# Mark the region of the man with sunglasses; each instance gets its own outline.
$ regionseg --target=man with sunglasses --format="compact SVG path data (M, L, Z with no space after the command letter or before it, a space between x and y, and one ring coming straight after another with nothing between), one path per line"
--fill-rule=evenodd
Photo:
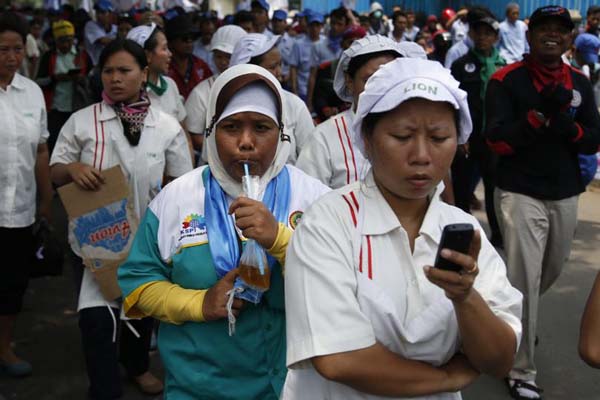
M84 28L84 41L85 49L90 57L94 65L97 64L100 54L107 44L116 38L117 34L117 26L113 22L113 13L114 9L111 0L98 0L94 6L96 20L91 20L87 22Z
M507 274L511 284L523 293L522 340L507 381L513 399L541 399L541 392L535 382L537 372L534 360L539 299L558 278L569 255L577 221L578 195L585 190L578 162L578 154L596 154L600 141L600 118L594 99L591 84L585 76L562 61L561 56L570 47L574 25L567 10L558 6L546 6L538 9L531 15L527 37L531 51L522 61L514 63L496 72L488 84L485 116L487 124L484 134L489 144L499 157L495 195L495 204L506 253Z
M172 57L168 75L175 81L181 95L186 99L197 84L198 84L212 75L211 67L204 61L193 54L194 46L194 42L200 37L200 32L193 22L189 15L183 14L174 17L166 21L165 28L165 32L172 55Z

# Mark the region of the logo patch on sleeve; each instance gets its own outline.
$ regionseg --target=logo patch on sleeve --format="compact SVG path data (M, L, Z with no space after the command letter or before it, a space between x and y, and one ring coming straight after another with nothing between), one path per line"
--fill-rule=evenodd
M296 229L297 226L301 219L303 215L303 212L301 211L295 211L291 213L289 217L289 225L292 229Z

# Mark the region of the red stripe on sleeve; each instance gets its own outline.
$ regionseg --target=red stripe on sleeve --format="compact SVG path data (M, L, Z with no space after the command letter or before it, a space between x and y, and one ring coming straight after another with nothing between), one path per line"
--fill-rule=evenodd
M523 62L521 60L520 62L516 62L512 64L510 64L500 69L493 74L490 79L492 80L496 80L502 82L509 73L523 66Z
M346 177L347 175L346 183L348 184L350 183L349 170L347 156L346 151L342 137L340 128L337 119L335 119L335 122L338 134L339 141L343 151L344 159L346 170Z
M353 149L353 147L344 117L342 116L341 118L344 129L344 131L350 151L352 157L352 161L354 169L355 181L359 180L358 179L357 169L356 164L355 157Z
M583 128L577 123L575 123L576 126L578 131L577 135L572 140L573 142L577 142L578 141L583 137L584 133Z
M507 143L502 141L494 142L487 140L487 144L492 150L493 151L499 155L509 155L514 154L514 151L512 147Z
M93 167L96 168L96 164L98 145L98 133L97 114L97 108L98 107L94 106L94 115L95 135L96 139L95 146L93 162Z
M355 195L354 192L350 192L350 195L352 199L357 211L359 211L359 204Z
M359 272L361 272L362 274L363 270L362 265L363 265L362 258L362 253L363 255L362 248L362 241L361 244L359 255Z
M98 170L99 168L100 172L102 170L103 160L105 149L105 138L104 121L102 121L101 123L102 141L103 139L102 145L100 162Z
M347 204L350 210L354 226L358 225L357 224L356 214L350 202L346 197L345 195L342 195L343 198Z
M372 250L370 236L367 236L368 256L368 278L372 280L373 276L372 265Z

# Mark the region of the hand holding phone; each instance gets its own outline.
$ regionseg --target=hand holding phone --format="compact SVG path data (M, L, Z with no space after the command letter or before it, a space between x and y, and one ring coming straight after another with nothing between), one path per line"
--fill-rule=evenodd
M473 238L474 232L473 225L468 223L461 224L450 224L444 227L438 248L434 265L435 268L459 273L463 268L463 267L446 259L441 256L441 251L444 249L449 249L464 254L468 254Z

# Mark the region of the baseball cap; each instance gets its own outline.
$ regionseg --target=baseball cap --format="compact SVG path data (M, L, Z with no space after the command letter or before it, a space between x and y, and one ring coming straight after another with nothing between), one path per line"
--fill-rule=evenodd
M386 112L392 110L402 103L414 98L422 98L432 101L450 103L459 114L458 139L459 144L466 143L472 130L472 125L467 98L467 93L459 88L459 82L451 75L450 70L446 69L439 62L414 58L399 58L380 67L368 80L363 91L359 97L357 109L353 125L354 142L358 145L360 150L364 153L364 145L361 136L363 120L368 114Z
M55 39L58 39L63 37L74 36L75 32L74 26L71 22L64 20L60 20L53 23L52 26L52 32Z
M309 8L305 8L304 10L296 14L297 17L301 18L305 17L309 17L314 11L313 10Z
M234 25L226 25L219 28L214 34L211 40L210 45L210 51L219 50L223 52L228 54L232 54L235 46L240 39L248 33L245 30L238 26Z
M277 44L281 36L279 35L275 35L270 38L264 34L256 33L251 33L245 35L238 40L233 49L230 61L230 66L241 64L246 64L254 57L256 57L266 53Z
M279 10L274 11L272 18L273 19L282 20L286 20L288 15L287 16L287 12L284 10L279 9Z
M316 22L322 24L324 23L324 17L322 14L315 12L313 12L308 15L307 22L310 24L314 22Z
M269 11L270 6L268 2L265 0L253 0L251 3L251 7L253 8L258 7L263 9L267 11Z
M480 24L486 25L492 28L495 32L499 32L500 26L498 22L494 18L490 17L483 17L485 18L480 18L473 21L470 21L468 25L473 26Z
M599 59L600 43L600 38L592 34L587 33L583 33L578 35L574 42L576 49L582 56L585 62L589 64L593 64L598 63Z
M94 8L96 10L108 12L113 12L114 8L111 1L109 0L100 0L95 3Z
M569 11L563 7L554 5L549 6L541 7L535 10L530 17L529 26L530 29L534 27L543 21L550 18L554 18L558 19L567 27L571 30L574 28L574 24L571 18Z

